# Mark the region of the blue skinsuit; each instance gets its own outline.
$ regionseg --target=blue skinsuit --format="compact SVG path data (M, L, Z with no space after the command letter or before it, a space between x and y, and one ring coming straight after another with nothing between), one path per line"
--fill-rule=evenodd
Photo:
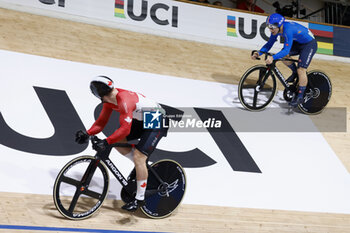
M281 28L284 31L275 35L271 35L268 41L261 49L260 56L264 52L268 52L272 47L277 40L277 36L284 36L284 46L282 50L273 56L274 60L284 57L288 55L294 55L301 54L299 59L303 62L299 62L299 67L307 68L311 60L312 56L316 53L317 49L317 43L312 33L304 26L294 22L284 22Z

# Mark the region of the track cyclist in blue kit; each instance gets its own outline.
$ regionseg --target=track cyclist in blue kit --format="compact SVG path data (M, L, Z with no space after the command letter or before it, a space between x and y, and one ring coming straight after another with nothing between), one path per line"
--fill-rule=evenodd
M272 56L268 56L266 60L266 64L271 64L274 60L295 55L299 55L298 67L294 62L288 61L284 61L282 62L291 69L293 73L287 80L287 82L293 82L298 75L299 79L299 86L298 93L289 104L293 107L296 107L303 102L303 97L308 81L306 71L313 57L317 50L317 42L311 32L306 27L294 22L285 22L285 18L281 14L274 13L269 16L266 21L266 24L270 31L271 35L268 41L260 50L260 52L254 52L252 55L252 59L254 60L265 52L268 52L272 47L276 41L278 36L282 36L284 39L284 46L281 51Z

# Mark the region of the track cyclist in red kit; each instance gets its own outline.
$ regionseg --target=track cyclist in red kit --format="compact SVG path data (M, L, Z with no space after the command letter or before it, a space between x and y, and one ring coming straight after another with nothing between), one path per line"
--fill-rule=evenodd
M112 111L117 111L120 115L119 119L120 127L111 135L97 143L96 150L100 151L105 149L107 144L112 144L118 142L124 143L130 140L139 139L139 143L133 148L116 148L119 152L133 161L135 165L137 184L137 192L134 200L125 204L122 208L129 211L134 211L140 206L144 204L145 192L147 185L148 171L146 165L147 160L156 147L161 138L167 135L167 129L143 129L143 109L147 109L147 111L153 111L159 114L155 117L165 114L165 110L156 102L138 93L122 89L115 88L112 80L105 76L97 76L90 82L90 88L92 93L103 102L103 108L98 118L89 130L85 131L81 130L76 133L76 142L81 143L88 143L89 136L99 134L106 125L111 115Z
M290 56L299 55L298 67L295 63L288 61L284 61L282 62L291 69L293 73L287 80L287 82L293 82L297 75L299 78L299 85L298 94L294 97L290 103L291 107L296 107L303 102L303 97L308 81L306 71L313 57L317 50L317 42L311 32L306 27L294 22L285 22L285 18L281 14L274 13L269 16L266 21L266 24L270 31L271 35L267 43L260 49L260 53L256 52L253 53L252 58L254 60L265 52L268 52L272 47L276 41L278 36L282 36L284 39L284 46L282 50L273 56L268 56L266 60L266 64L270 64L277 59Z

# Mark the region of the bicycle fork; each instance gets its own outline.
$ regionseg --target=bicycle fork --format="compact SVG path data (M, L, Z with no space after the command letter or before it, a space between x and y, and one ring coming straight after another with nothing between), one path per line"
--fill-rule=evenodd
M264 86L266 81L272 72L270 68L268 68L265 73L266 74L259 74L259 77L257 85L255 91L260 92L262 90Z
M92 179L93 176L100 161L101 160L97 160L95 161L91 161L81 180L81 181L76 184L76 188L77 188L75 192L72 200L68 210L69 212L73 212L80 196L80 195L85 193L88 192L88 188Z

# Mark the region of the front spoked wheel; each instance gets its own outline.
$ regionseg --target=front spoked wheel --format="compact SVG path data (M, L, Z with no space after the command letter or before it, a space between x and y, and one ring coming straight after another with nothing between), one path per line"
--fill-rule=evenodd
M185 172L181 165L174 161L165 159L167 160L161 160L154 163L151 166L154 172L154 174L151 170L147 171L149 172L148 182L145 197L145 205L141 207L142 212L147 216L151 218L164 218L168 216L175 211L180 204L184 196L186 188L186 177ZM122 199L125 201L129 201L131 197L127 193L125 189L122 193L124 193L124 197ZM128 179L131 180L135 178L135 172L132 172ZM164 182L161 183L157 176Z
M321 112L325 107L328 103L331 97L332 93L332 87L331 82L328 76L324 72L320 71L311 71L307 73L308 80L308 84L305 91L303 103L298 106L300 110L306 114L317 114Z
M87 218L94 214L101 206L107 195L109 183L109 178L107 170L104 164L100 160L90 156L81 156L67 163L59 173L56 179L54 186L53 197L55 205L58 210L64 217L75 220L79 220Z
M276 80L272 73L268 74L269 73L267 67L263 65L257 65L246 71L246 72L242 77L239 83L238 89L239 99L242 105L247 109L253 111L260 111L266 108L268 104L272 101L276 93Z

